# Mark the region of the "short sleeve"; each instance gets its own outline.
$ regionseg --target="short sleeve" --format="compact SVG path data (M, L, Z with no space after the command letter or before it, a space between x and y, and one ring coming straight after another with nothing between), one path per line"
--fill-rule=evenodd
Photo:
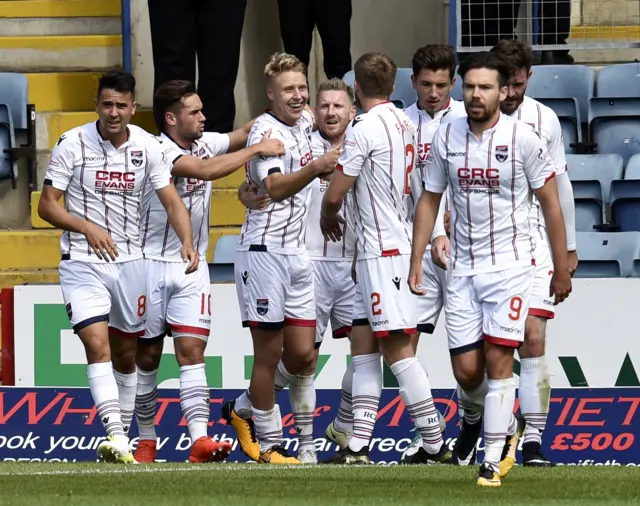
M49 185L61 191L66 191L73 176L75 164L75 144L69 133L65 133L60 138L52 151L50 160L45 175L44 184Z
M525 173L530 186L534 190L541 188L547 181L555 175L555 168L552 164L551 156L547 152L548 148L546 142L535 131L530 128L526 128L525 124L520 124L515 127L518 128L520 145L522 146L521 154Z
M543 136L546 138L550 161L557 176L565 172L567 163L566 161L565 150L561 126L558 118L555 113L549 111L547 123Z
M172 183L171 173L173 164L179 157L172 159L174 151L167 146L174 143L167 142L160 142L151 137L147 145L147 160L148 180L155 191L159 190L167 186Z
M451 124L440 126L434 136L430 151L427 157L424 169L423 183L425 190L434 193L444 193L447 187L447 160L443 153L446 154L446 150L443 144L443 133L444 129L451 128Z
M360 121L357 117L347 129L343 146L343 150L336 168L348 176L355 177L359 176L368 155L368 144L366 136L362 134L364 129L361 119Z
M285 173L284 161L282 156L277 156L267 157L259 156L250 162L250 176L253 181L261 183L270 175L274 173ZM271 130L270 138L278 138L286 145L284 137L280 131L272 125L262 123L260 126L254 126L249 136L247 146L251 146L260 143L265 133L269 130Z
M227 153L230 143L230 139L228 134L224 134L211 132L205 132L202 137L201 141L208 145L212 152L213 152L214 156L218 156Z

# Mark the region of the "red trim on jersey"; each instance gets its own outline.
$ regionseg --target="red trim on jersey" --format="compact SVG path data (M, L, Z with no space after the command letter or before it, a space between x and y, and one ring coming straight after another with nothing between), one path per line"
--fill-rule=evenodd
M468 234L469 250L469 254L471 265L471 269L475 268L475 260L473 252L472 225L471 213L470 196L470 192L466 192L467 206L467 222ZM465 167L469 167L469 156L470 138L471 132L467 131L466 137L465 150Z
M338 339L348 337L349 333L351 332L352 328L351 326L343 326L333 331L332 334L334 339Z
M109 333L118 337L126 339L139 338L144 336L144 331L129 332L125 332L121 330L114 327L109 326L108 329Z
M399 249L395 248L397 249L384 250L382 251L381 256L384 257L389 257L396 256L400 255Z
M551 311L545 310L544 309L530 308L528 314L530 316L534 316L543 318L548 319L554 319L555 315L555 313Z
M194 326L168 324L172 332L177 332L181 333L192 334L208 337L210 334L210 329L203 328Z
M556 174L554 171L551 175L546 178L544 182L545 182L545 184L550 180L554 178L556 175Z
M488 342L495 345L503 346L513 348L519 348L523 343L519 341L508 339L496 337L485 334L483 334L484 341Z
M343 165L339 164L336 165L336 170L341 171L339 172L343 172Z
M316 325L316 321L314 318L313 320L301 319L285 317L285 325L295 326L302 327L315 327Z
M382 338L387 337L389 336L391 332L401 332L405 334L406 335L412 335L417 333L417 328L413 327L415 328L408 328L389 331L389 330L378 331L374 331L373 333L374 337L378 338Z
M81 146L82 162L80 177L80 185L82 189L83 195L83 215L85 220L89 219L88 218L88 211L87 194L84 183L84 174L86 166L86 156L85 145L81 131L78 134ZM89 257L93 253L90 245L87 242L87 250ZM69 231L69 241L71 241L71 233ZM71 249L71 242L69 244L69 252Z

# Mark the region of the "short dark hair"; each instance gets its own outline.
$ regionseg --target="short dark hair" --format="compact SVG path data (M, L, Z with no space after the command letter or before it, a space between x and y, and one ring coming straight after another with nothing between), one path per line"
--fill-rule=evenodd
M465 58L458 69L458 73L464 82L464 77L468 71L482 68L497 71L500 87L506 86L510 76L510 67L504 60L502 57L494 53L484 51L482 52L474 53Z
M164 83L157 88L153 97L153 112L156 125L161 132L165 130L165 116L167 112L176 112L177 106L180 106L182 100L190 96L197 94L196 86L193 82L185 80L173 80Z
M510 75L524 68L528 72L531 68L532 64L533 54L532 48L526 43L517 39L503 39L491 49L491 52L500 56L509 64L510 70Z
M393 93L396 74L397 72L397 66L389 56L383 53L372 52L364 54L355 62L354 67L355 80L358 84L363 96L371 98L387 98Z
M127 72L117 70L113 70L104 74L99 78L98 85L97 96L99 97L102 91L106 89L114 90L120 93L125 93L130 92L133 98L135 95L135 91L136 81L133 75Z
M428 70L433 71L444 70L448 70L452 81L455 76L456 66L456 58L454 50L451 46L442 44L431 44L418 49L414 55L412 61L413 74L417 77L421 70Z

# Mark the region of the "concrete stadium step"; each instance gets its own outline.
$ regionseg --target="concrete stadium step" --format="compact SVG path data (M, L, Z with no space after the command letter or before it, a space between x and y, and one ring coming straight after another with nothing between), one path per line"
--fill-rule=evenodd
M101 72L39 72L35 73L26 73L28 84L29 102L36 105L36 112L67 111L94 111L97 86Z
M44 269L42 270L29 270L7 271L0 271L0 289L5 288L11 288L18 285L31 284L55 284L59 283L59 274L57 269Z
M0 2L0 17L5 18L47 18L84 17L119 17L121 14L121 0L4 0Z
M13 272L57 269L60 259L59 239L61 234L60 230L1 230L0 235L0 249L3 253L0 257L0 272ZM240 235L240 227L216 227L209 229L209 248L207 256L208 263L212 261L214 248L219 238L225 235Z
M120 66L122 59L122 35L65 35L63 36L46 36L32 37L28 36L10 37L0 37L0 67L5 71L34 72L96 70L105 70Z
M593 43L618 43L623 46L625 41L636 42L640 41L640 25L635 24L626 26L619 25L601 26L588 25L578 26L572 26L568 43L586 44ZM616 48L612 49L573 49L569 52L574 58L576 63L588 65L607 65L624 62L631 62L637 59L639 55L638 48Z
M0 18L0 34L5 37L12 36L51 36L74 35L121 35L122 25L120 18L99 17L99 18L7 18Z

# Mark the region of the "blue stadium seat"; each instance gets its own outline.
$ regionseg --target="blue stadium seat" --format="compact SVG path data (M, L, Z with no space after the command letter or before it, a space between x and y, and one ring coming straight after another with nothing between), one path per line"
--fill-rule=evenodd
M588 103L590 98L594 96L594 85L595 73L591 67L580 65L539 65L534 67L532 76L527 87L527 95L536 99L551 98L577 98L581 118L586 118L588 113Z
M404 104L404 107L410 107L417 99L417 94L413 87L411 80L412 69L408 68L398 68L396 76L394 93L390 97L393 102L398 106L397 100ZM355 78L354 71L352 69L343 76L343 81L349 85L354 87Z
M571 147L572 143L582 142L582 132L581 119L578 101L573 97L566 98L542 98L537 100L554 110L559 119L562 128L563 138L566 153L574 153L575 149Z
M35 107L28 103L28 84L26 75L17 73L0 73L0 180L12 180L13 188L17 187L18 168L17 159L24 156L28 161L29 190L35 190L37 186L36 157ZM26 134L27 143L19 146L15 142L15 133L18 131Z
M617 64L604 67L598 72L596 86L596 96L601 97L633 97L640 98L640 62L635 63Z
M611 184L610 199L612 223L619 227L621 232L636 231L640 232L640 180L636 179L624 179L622 180L614 180Z
M598 153L616 153L622 156L625 164L635 154L640 153L640 98L591 98L589 102L589 135L592 142L596 143Z
M640 154L636 154L631 157L627 163L624 174L624 179L640 179Z
M212 282L234 282L235 278L234 273L234 264L238 235L224 235L219 238L214 248L213 261L209 266L210 278Z
M607 277L627 277L634 276L634 261L640 258L640 232L615 232L611 233L595 232L577 232L577 248L579 263L575 276L580 278Z

